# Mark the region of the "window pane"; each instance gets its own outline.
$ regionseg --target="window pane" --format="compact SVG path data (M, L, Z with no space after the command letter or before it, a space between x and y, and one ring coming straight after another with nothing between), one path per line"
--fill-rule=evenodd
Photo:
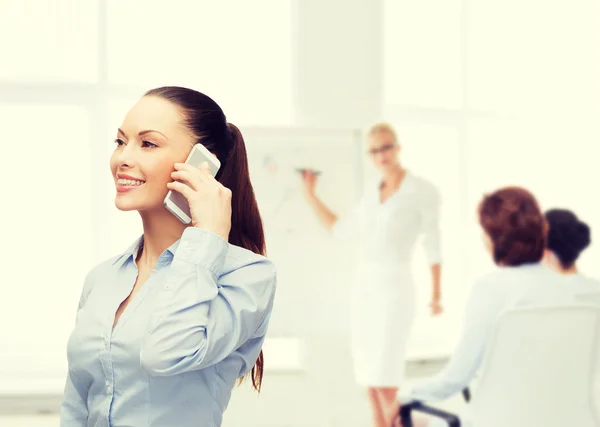
M571 209L590 225L593 230L600 230L600 208L594 196L594 183L599 182L600 178L596 163L600 153L600 149L592 142L600 138L600 132L592 127L564 120L552 122L519 122L477 121L469 126L470 141L469 160L469 209L470 219L469 244L470 278L480 277L493 265L488 254L484 251L481 236L481 231L477 221L476 207L483 194L508 185L519 185L531 190L544 210L553 207L563 207ZM600 256L600 248L591 246L582 256L583 267L586 272L600 276L600 266L592 261Z
M97 79L97 10L96 1L65 0L38 1L24 0L1 0L0 5L0 52L2 52L2 65L0 69L0 79L23 81L67 81L92 82Z
M458 245L462 237L461 207L460 156L458 135L455 128L431 123L417 123L404 121L397 128L401 145L400 159L403 165L416 174L434 183L441 193L442 201L441 218L443 270L442 285L443 303L446 310L442 317L432 318L428 307L432 296L431 273L422 247L419 243L413 258L413 271L417 292L417 318L411 338L409 357L426 357L447 356L452 349L458 337L461 315L470 286L465 280L462 268L463 254Z
M408 104L432 107L457 108L463 103L460 77L461 67L460 34L461 16L461 0L431 0L409 1L387 0L384 3L384 95L386 104Z
M600 82L597 77L600 72L600 64L595 53L600 42L600 3L594 0L577 0L570 2L527 1L511 0L503 1L481 0L470 2L470 19L468 47L469 105L475 108L523 114L544 114L553 110L586 110L591 103L597 107L600 94Z
M108 0L108 42L109 80L114 83L142 86L146 89L171 84L193 87L213 97L223 109L231 122L239 124L274 124L286 125L291 123L291 2L287 0L230 0L218 2L206 0L190 0L169 3L169 8L164 8L164 2L156 0Z
M54 375L64 380L66 369L66 341L74 325L77 306L85 276L91 267L92 246L90 154L88 113L78 107L28 105L24 106L0 106L0 117L3 117L3 140L7 142L9 156L4 156L3 166L0 170L0 180L6 184L3 189L4 205L0 227L3 243L0 256L4 260L2 274L7 297L0 299L0 323L11 327L0 328L0 339L2 346L0 353L0 384L9 376L24 381L29 377Z

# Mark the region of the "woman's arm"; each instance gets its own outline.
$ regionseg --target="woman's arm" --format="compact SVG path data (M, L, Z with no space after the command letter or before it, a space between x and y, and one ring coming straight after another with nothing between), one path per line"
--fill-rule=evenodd
M469 385L481 365L486 345L502 305L500 296L496 292L493 282L484 281L475 285L467 304L462 336L450 360L442 372L431 380L413 387L409 395L412 400L433 401L444 400L460 392Z
M68 371L60 412L60 427L78 427L87 425L88 416L87 401L87 388L83 387L76 387L77 377L70 371ZM84 281L83 287L78 304L77 313L83 308L93 288L95 272L108 263L112 264L118 257L115 257L97 266L88 273Z
M313 210L322 224L327 230L332 231L337 221L337 217L320 198L316 195L316 183L319 176L311 170L304 170L302 173L302 177L304 188L304 194L309 205Z
M306 196L308 203L311 207L319 219L322 224L327 230L331 231L333 230L338 218L327 206L327 205L314 194L316 193L307 193Z
M229 247L228 243L217 234L191 226L185 230L171 264L169 277L157 297L157 306L144 339L140 356L142 365L146 371L153 375L166 376L201 369L220 362L250 339L266 334L264 323L272 309L276 280L275 267L264 257L250 255L231 271L223 271Z
M420 212L421 230L424 236L423 244L428 261L431 267L432 287L432 308L437 315L435 308L439 305L441 299L441 264L442 260L441 253L440 211L441 199L439 192L433 185L429 184L424 187L420 195Z
M60 427L77 427L86 426L88 418L87 400L87 396L82 396L75 386L73 380L74 378L72 373L68 373L61 406L60 415Z

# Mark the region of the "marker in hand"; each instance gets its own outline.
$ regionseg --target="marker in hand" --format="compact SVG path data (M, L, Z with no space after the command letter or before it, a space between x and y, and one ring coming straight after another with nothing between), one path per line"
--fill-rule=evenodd
M320 171L308 168L297 168L296 171L301 174L304 175L307 173L317 176L321 175L322 172Z

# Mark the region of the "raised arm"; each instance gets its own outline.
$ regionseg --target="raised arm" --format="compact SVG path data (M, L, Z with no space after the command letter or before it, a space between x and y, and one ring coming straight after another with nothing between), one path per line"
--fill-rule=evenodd
M276 282L276 273L273 264L263 257L247 252L233 271L223 271L229 245L221 236L205 230L191 227L184 231L170 268L169 278L157 298L157 306L148 327L140 355L143 368L152 375L165 376L204 368L220 362L249 340L264 337L266 327L272 308ZM255 362L248 360L250 366Z
M310 170L305 170L302 172L302 176L304 187L304 194L310 207L311 207L324 227L329 230L332 231L336 223L338 218L316 194L315 188L317 180L317 175Z

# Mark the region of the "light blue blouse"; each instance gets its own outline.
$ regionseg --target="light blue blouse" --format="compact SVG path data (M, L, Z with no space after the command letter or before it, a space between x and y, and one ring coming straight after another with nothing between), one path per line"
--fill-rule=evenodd
M275 268L269 260L242 248L231 245L214 233L189 227L178 241L162 253L148 280L131 300L113 329L115 312L123 300L130 294L138 274L135 258L141 237L126 252L95 267L86 278L76 318L76 325L68 342L67 352L69 368L61 411L61 427L85 426L110 427L124 426L205 427L220 426L236 380L250 371L258 356L265 337L274 299L276 280Z
M482 365L485 351L489 337L493 335L493 330L499 317L504 311L517 307L552 305L575 303L578 290L571 281L541 264L527 264L517 267L501 267L480 279L475 283L467 303L462 335L448 363L440 373L430 380L415 384L412 389L404 390L399 400L404 403L414 400L433 402L448 399L468 386Z

